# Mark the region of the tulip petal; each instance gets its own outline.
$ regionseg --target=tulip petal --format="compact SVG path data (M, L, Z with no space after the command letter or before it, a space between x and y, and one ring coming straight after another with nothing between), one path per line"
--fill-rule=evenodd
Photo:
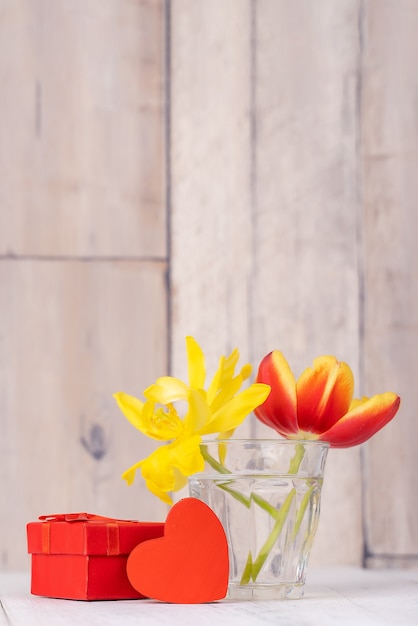
M205 360L203 352L199 345L193 337L189 336L186 339L186 345L188 365L189 386L194 389L202 389L204 385L206 373L205 368Z
M338 361L334 356L322 356L314 360L313 368L307 368L302 374L296 384L297 396L297 407L298 423L300 430L310 432L321 433L330 429L349 409L354 389L354 378L350 368L346 363Z
M320 439L330 443L331 447L340 448L349 447L361 444L371 437L388 423L395 415L398 410L400 403L400 398L394 393L389 392L376 395L369 399L365 398L361 401L353 401L352 407L348 413L327 431L320 435Z
M255 409L255 413L258 419L265 424L273 428L283 436L298 432L298 428L296 408L297 404L296 397L296 382L293 374L286 360L280 351L275 350L264 357L259 366L257 377L257 382L270 385L271 391L266 400L263 404Z

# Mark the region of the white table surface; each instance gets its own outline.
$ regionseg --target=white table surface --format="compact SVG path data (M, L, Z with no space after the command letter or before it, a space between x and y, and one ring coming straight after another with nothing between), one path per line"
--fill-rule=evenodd
M82 624L88 626L122 625L127 626L181 625L186 626L266 626L270 625L303 626L334 626L345 625L366 626L383 625L418 626L418 570L397 570L381 571L350 568L309 570L304 599L298 600L244 602L222 601L210 604L192 605L174 605L145 600L90 602L50 599L31 595L29 589L29 575L25 573L0 573L0 626L62 626Z

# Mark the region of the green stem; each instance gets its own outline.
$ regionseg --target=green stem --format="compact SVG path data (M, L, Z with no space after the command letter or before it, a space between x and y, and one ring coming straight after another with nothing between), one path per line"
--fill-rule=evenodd
M254 583L262 567L279 536L283 528L284 523L288 515L292 501L296 494L295 487L289 493L284 502L277 513L275 524L268 538L262 547L257 557L252 566L251 576ZM297 444L295 454L290 463L288 474L295 474L299 471L300 465L304 456L304 448L302 444ZM312 487L305 495L300 509L297 516L295 528L292 539L295 537L299 529L312 491ZM248 557L252 559L251 551Z
M231 472L223 465L216 460L208 451L206 445L200 444L200 450L203 457L208 463L211 467L217 471L222 474L230 474Z
M312 485L305 494L303 498L299 509L297 515L295 525L292 536L292 540L294 540L299 530L305 514L306 509L310 499L313 489Z
M217 483L217 487L221 488L223 490L228 493L237 500L241 502L244 506L249 509L251 505L251 503L250 499L245 496L244 495L228 486L227 487L228 483ZM234 481L230 481L228 482L232 482Z
M299 471L300 465L305 453L304 447L301 443L296 445L296 450L295 454L290 463L288 474L295 474Z
M267 501L265 499L258 495L252 493L250 499L252 500L259 506L275 519L276 519L279 513L279 511Z
M251 551L250 551L247 558L246 564L244 568L242 576L240 581L240 585L244 585L249 583L251 579L253 566L252 557Z
M203 457L208 463L211 467L221 474L230 474L230 471L226 468L220 463L211 455L209 453L206 446L202 445L201 444L200 449ZM234 481L229 481L224 483L218 483L217 486L225 491L248 508L250 508L251 503L249 498L248 498L239 492L226 485Z
M257 557L252 566L251 575L254 583L262 567L280 534L289 512L292 501L296 494L295 487L289 493L280 509L271 533L262 547Z
M227 482L216 485L227 492L236 499L242 503L249 509L251 505L251 499L275 519L278 513L277 509L264 499L256 494L251 494L250 499L228 486L227 488ZM210 466L221 474L231 474L230 470L216 460L208 451L206 445L201 445L200 448L203 458L207 461ZM235 482L231 480L230 483Z
M262 497L252 493L249 498L237 491L231 488L229 484L235 482L231 480L224 483L218 483L218 487L224 490L237 500L241 502L245 507L250 509L252 500L274 518L275 522L272 530L254 562L251 551L249 552L240 583L242 585L248 584L251 579L255 582L266 560L278 538L282 530L290 509L293 500L296 494L296 489L294 488L290 491L279 511ZM304 496L298 511L292 536L292 540L296 537L304 517L313 489L312 485ZM221 474L231 474L230 470L221 463L216 460L208 451L206 446L202 444L200 448L203 457L211 467ZM288 474L292 475L297 474L304 456L304 448L303 444L297 444L295 454L290 463Z

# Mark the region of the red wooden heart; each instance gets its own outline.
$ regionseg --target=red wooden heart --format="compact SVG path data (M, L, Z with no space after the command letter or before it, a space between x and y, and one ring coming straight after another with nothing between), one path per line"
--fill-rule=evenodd
M128 557L127 572L131 584L138 592L147 597L171 603L198 603L216 601L226 596L229 568L228 549L226 536L218 517L206 504L195 498L186 498L173 505L167 517L163 537L146 541L136 546Z

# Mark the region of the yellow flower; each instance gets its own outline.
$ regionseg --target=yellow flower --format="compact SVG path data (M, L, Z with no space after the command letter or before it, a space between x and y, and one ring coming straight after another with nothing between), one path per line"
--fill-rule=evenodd
M251 375L251 366L247 363L235 376L235 371L240 353L235 349L229 357L221 357L218 368L206 391L204 387L206 375L204 354L196 341L191 337L186 337L189 384L170 376L162 377L144 391L145 402L121 392L113 394L122 412L132 425L147 436L159 441L168 442L158 448L146 458L140 461L124 472L123 477L128 484L132 484L136 470L140 469L149 490L168 504L172 503L169 493L180 489L186 485L188 476L203 470L204 461L200 451L202 436L210 434L218 433L220 438L227 438L255 408L264 402L271 390L267 384L257 383L253 384L243 391L239 391L243 382ZM184 403L185 407L185 414L183 418L174 406L176 402Z

